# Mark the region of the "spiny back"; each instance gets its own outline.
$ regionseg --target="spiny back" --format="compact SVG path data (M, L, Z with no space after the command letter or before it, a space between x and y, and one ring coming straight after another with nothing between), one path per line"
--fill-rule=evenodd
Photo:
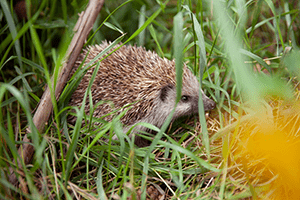
M166 86L176 87L175 76L175 62L159 57L155 52L147 51L143 47L129 46L124 45L102 61L101 61L99 70L91 89L94 104L102 100L110 100L114 104L115 108L121 108L126 105L136 102L121 120L125 124L130 125L140 120L145 117L150 113L157 102L162 89ZM82 100L92 75L94 68L93 66L86 74L81 81L77 89L72 95L70 105L77 106L81 105ZM101 43L103 44L87 47L79 57L73 70L72 74L74 73L85 57L88 53L85 63L88 63L104 49L110 44L106 42ZM199 94L199 88L197 80L193 74L184 66L183 87L183 93L185 88L189 94ZM94 117L100 117L114 110L107 104L99 106L93 114ZM105 55L107 55L121 45L117 45ZM86 113L89 114L89 106L87 102L86 109ZM111 116L106 118L106 120L111 120ZM71 121L75 122L73 118Z

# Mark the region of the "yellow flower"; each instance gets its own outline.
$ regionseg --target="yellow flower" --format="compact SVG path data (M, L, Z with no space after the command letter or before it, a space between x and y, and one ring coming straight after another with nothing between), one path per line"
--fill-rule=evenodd
M291 107L283 109L274 108L273 112L263 112L268 114L261 114L262 112L254 116L246 122L239 125L239 130L240 130L236 139L237 142L232 149L234 148L231 165L240 165L243 167L235 167L247 176L246 177L249 184L256 188L256 194L253 194L261 199L300 199L300 137L298 133L300 130L300 116L299 107ZM236 174L234 171L232 174Z

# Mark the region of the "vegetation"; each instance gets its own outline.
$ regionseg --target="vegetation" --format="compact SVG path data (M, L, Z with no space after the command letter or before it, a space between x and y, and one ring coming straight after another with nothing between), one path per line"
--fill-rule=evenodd
M157 52L160 56L177 60L177 70L180 71L180 61L185 62L198 77L206 94L217 102L217 107L207 117L201 107L199 116L192 116L178 120L170 126L166 123L154 138L144 135L154 141L149 147L137 148L129 137L125 136L119 141L111 141L112 134L123 134L119 119L122 115L116 117L110 123L100 119L92 119L101 123L96 126L87 126L80 128L81 120L74 126L67 124L66 117L72 109L67 102L76 86L76 79L71 79L57 103L53 95L54 111L43 133L33 131L29 136L35 149L33 161L28 165L23 164L20 169L16 161L19 156L18 150L28 127L33 127L32 118L35 109L45 89L46 84L56 83L58 70L64 61L64 56L73 35L72 31L78 18L78 14L85 9L88 1L50 0L17 1L5 0L0 2L1 7L0 12L0 110L0 199L190 199L295 199L299 188L299 139L299 124L298 79L300 62L299 39L299 1L272 1L268 0L246 1L154 1L148 0L106 1L85 45L97 44L104 40L113 41L121 37L123 43L136 44ZM10 183L8 178L11 172L17 175L18 181L17 187ZM80 107L77 110L77 117L87 119ZM26 6L27 15L19 11Z

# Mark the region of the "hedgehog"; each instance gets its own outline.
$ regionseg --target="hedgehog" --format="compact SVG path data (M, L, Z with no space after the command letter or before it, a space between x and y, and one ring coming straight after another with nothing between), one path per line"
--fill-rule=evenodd
M174 108L176 97L175 62L158 56L155 52L149 51L142 47L138 47L134 46L117 44L103 56L107 55L120 46L120 48L101 61L99 69L91 88L92 97L94 105L100 101L110 101L114 106L108 103L100 104L93 112L93 117L99 118L117 109L121 112L125 106L130 105L131 107L121 119L121 121L124 125L124 134L134 125L140 122L146 122L154 125L160 128ZM197 79L187 67L184 63L182 86L182 94L180 102L178 103L172 118L172 121L180 117L198 113L198 107L199 91L201 91L205 112L215 108L215 102L207 97L199 87L199 83ZM83 98L88 86L95 67L96 66L92 66L83 77L77 88L72 95L70 101L69 105L74 106L81 106ZM85 58L85 65L93 59L104 49L111 43L105 41L99 45L90 46L80 54L70 75L74 74L77 69ZM147 146L148 143L139 137L135 136L135 144L138 146ZM143 126L138 125L134 127L134 132L141 131L152 132ZM73 124L77 121L75 116L69 115L68 121ZM90 113L90 107L88 101L85 106L85 111L88 116ZM103 118L108 121L112 120L113 115L109 115ZM115 135L112 139L117 139Z

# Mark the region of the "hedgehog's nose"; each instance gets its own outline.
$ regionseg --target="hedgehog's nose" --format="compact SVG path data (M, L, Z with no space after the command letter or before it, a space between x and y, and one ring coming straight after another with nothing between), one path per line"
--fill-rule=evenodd
M216 103L212 100L211 99L207 99L206 103L205 101L206 104L204 106L204 110L207 111L214 109L216 107Z

